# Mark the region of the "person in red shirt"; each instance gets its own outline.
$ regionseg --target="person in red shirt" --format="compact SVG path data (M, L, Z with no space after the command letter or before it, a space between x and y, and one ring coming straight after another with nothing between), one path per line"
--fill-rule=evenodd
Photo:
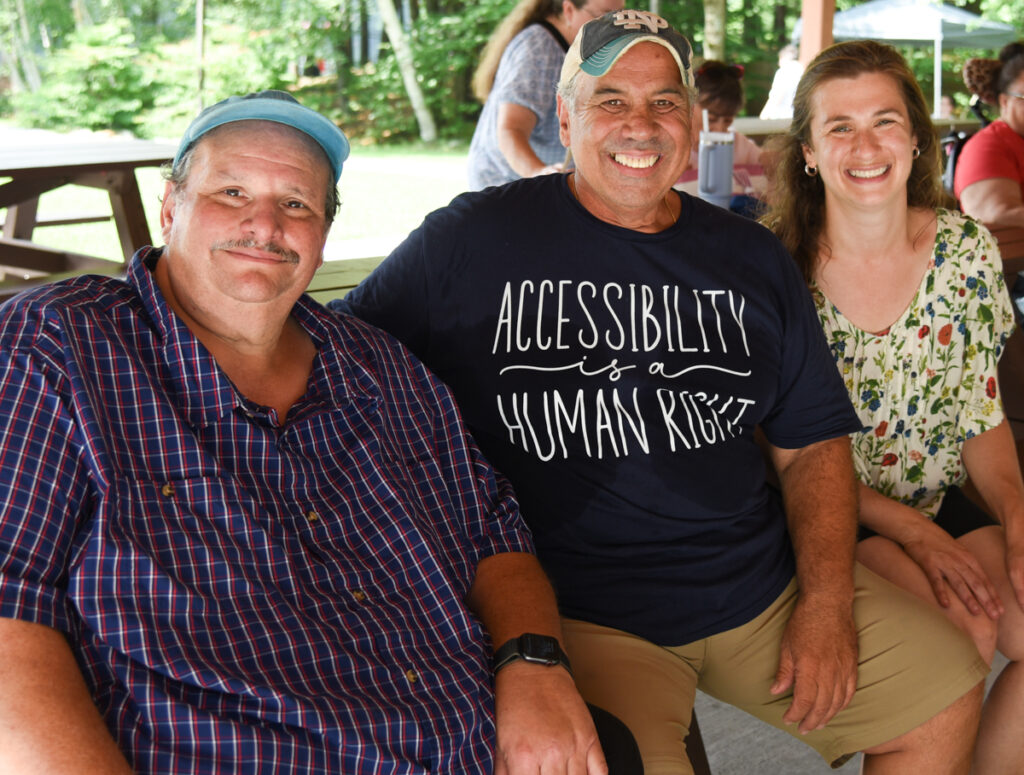
M964 146L956 166L953 188L963 211L991 227L1024 226L1024 42L1015 42L1003 47L998 60L981 60L982 70L988 77L988 83L979 85L990 99L998 102L1001 117L974 135Z

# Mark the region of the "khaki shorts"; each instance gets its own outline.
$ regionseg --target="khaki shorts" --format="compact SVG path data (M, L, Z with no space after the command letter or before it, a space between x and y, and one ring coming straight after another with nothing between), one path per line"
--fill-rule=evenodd
M767 610L743 626L679 647L660 647L631 634L577 620L563 619L564 641L580 691L586 700L615 714L629 726L641 749L646 775L678 775L692 772L683 744L690 722L696 688L751 714L807 743L835 768L859 751L892 740L922 724L980 683L989 670L969 638L948 621L942 613L858 565L855 570L854 615L859 634L858 687L852 702L823 728L804 735L781 720L793 695L772 696L769 692L777 667L781 637L798 593L795 579ZM705 737L715 730L703 728Z

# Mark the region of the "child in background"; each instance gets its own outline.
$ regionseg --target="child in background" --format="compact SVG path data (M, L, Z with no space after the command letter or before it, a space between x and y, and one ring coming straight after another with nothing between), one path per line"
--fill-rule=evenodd
M695 85L698 95L693 107L690 169L698 169L699 133L703 126L703 110L708 111L708 130L724 132L729 130L736 116L743 107L745 100L742 82L744 70L743 65L731 65L715 60L706 60L695 72ZM749 138L739 133L735 133L733 160L734 165L761 165L761 148Z

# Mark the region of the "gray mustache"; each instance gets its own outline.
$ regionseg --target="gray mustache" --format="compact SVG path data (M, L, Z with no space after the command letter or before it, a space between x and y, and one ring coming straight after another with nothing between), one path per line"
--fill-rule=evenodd
M298 253L278 245L272 242L264 243L260 243L252 239L243 239L241 240L232 240L216 243L212 246L212 250L227 250L239 248L246 249L254 248L258 250L276 255L290 263L296 264L300 262L300 257Z

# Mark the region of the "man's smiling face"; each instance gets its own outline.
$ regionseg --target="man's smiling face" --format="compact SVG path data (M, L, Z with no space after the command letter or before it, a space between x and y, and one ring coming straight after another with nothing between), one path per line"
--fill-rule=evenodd
M570 106L559 99L559 114L562 142L571 148L576 169L575 184L580 202L595 216L608 222L628 227L655 219L669 191L688 162L690 150L690 105L688 92L682 81L678 65L668 50L658 43L643 41L630 48L604 76L594 77L581 72L577 76L574 104Z

